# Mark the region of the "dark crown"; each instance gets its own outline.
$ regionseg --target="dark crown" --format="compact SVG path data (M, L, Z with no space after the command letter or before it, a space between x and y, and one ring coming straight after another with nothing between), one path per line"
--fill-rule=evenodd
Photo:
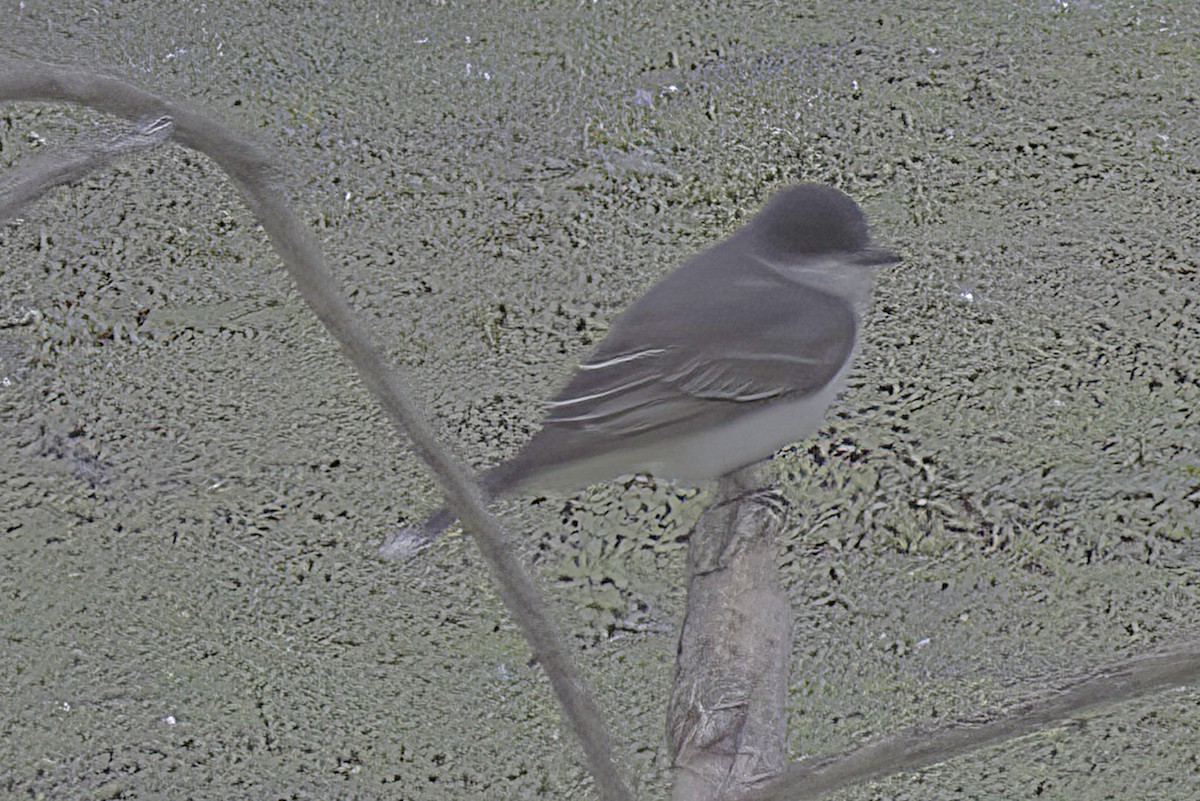
M853 251L867 247L869 243L866 220L856 203L838 189L814 184L804 184L783 191L772 197L750 224L771 250L784 254L812 254Z

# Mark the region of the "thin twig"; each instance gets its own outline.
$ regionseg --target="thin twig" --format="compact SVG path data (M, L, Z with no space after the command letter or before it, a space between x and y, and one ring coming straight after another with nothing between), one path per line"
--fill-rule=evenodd
M115 159L159 145L167 141L173 129L173 121L168 117L159 117L109 141L78 146L65 152L55 151L30 158L9 172L0 186L0 222L14 216L20 208L37 200L53 188L78 182L90 173L106 166Z
M934 732L916 730L895 735L881 742L836 756L799 763L789 768L779 780L763 790L750 795L745 801L796 801L819 798L836 790L895 773L917 771L988 746L1032 733L1051 724L1098 713L1113 705L1176 687L1200 683L1200 652L1190 651L1171 654L1137 658L1102 669L1090 677L1073 683L1050 697L1024 703L1007 716L985 723L973 725L962 724Z

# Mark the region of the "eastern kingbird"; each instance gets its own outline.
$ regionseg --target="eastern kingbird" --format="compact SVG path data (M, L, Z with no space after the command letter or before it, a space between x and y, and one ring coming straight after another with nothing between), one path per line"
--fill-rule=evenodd
M835 188L801 184L776 194L755 217L725 240L696 255L651 288L614 321L609 334L581 364L567 385L549 404L542 428L514 457L483 474L481 481L487 497L528 490L570 490L638 472L688 483L706 482L773 455L780 447L809 437L818 427L841 386L856 349L860 322L869 300L874 267L898 262L897 254L870 244L866 221L855 202ZM380 551L396 556L415 549L450 525L456 516L445 508L421 524L396 531Z

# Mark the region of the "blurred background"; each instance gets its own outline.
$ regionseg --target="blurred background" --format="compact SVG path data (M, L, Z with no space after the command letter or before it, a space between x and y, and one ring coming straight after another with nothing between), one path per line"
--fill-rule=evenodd
M474 466L495 465L535 431L541 407L624 307L686 257L729 233L778 188L805 180L837 185L861 204L878 242L904 257L882 273L852 380L819 437L785 450L773 462L792 514L779 555L796 615L789 730L793 758L837 752L905 728L985 720L1118 660L1193 646L1200 638L1200 209L1198 9L1186 4L1089 2L680 4L483 2L180 3L4 1L2 53L111 74L257 136L280 160L283 184L355 307L401 369L448 446ZM230 181L205 157L168 145L57 191L0 229L0 790L19 798L590 798L590 782L545 681L497 598L471 541L456 531L408 563L381 562L374 553L387 532L441 505L432 477L390 425L303 303ZM662 731L683 597L684 538L712 491L632 478L570 496L524 497L500 504L605 710L640 797L662 797L669 781ZM1200 793L1195 688L1119 705L1087 720L836 795L840 798L1186 798ZM20 103L0 108L0 173L25 158L127 131L129 124L76 107Z

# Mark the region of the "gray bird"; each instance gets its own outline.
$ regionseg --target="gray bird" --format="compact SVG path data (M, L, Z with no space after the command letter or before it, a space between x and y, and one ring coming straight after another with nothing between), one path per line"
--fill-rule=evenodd
M869 302L874 267L898 262L897 254L870 244L865 218L855 202L835 188L801 184L778 193L750 221L726 239L695 256L652 287L614 321L609 334L581 364L567 385L549 404L541 430L513 457L482 475L486 497L526 491L572 490L632 473L688 483L705 482L773 455L780 447L809 437L819 426L842 384L857 347L859 324ZM407 527L392 535L381 551L395 556L435 537L456 518L444 508L420 525Z

